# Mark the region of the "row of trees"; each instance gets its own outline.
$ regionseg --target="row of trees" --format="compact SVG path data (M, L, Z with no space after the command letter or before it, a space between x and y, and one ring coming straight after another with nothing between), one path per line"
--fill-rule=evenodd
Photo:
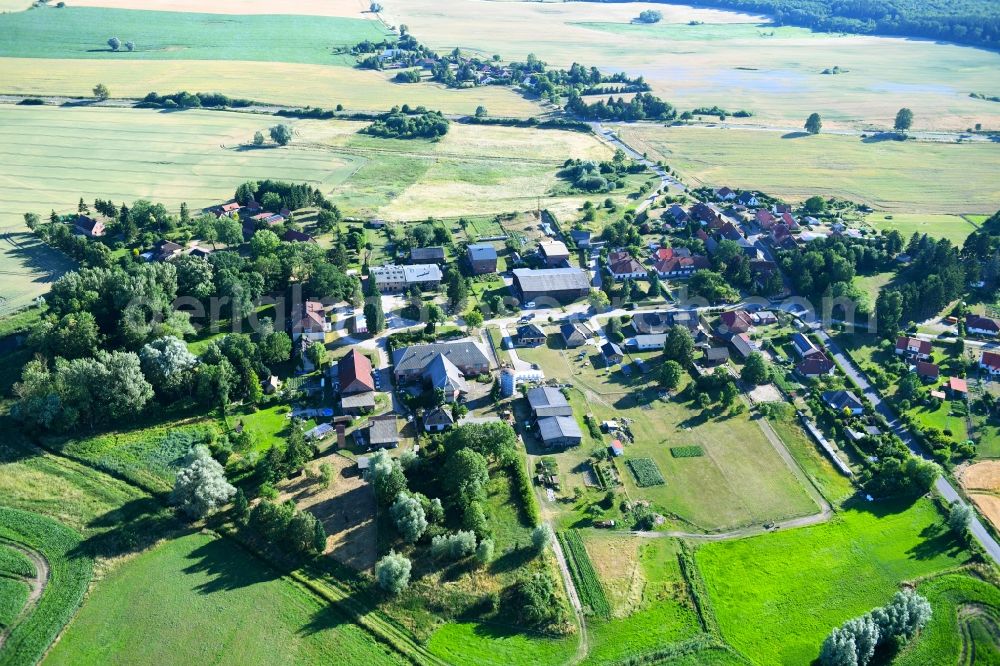
M389 112L380 116L368 126L362 129L362 133L382 138L410 139L421 138L431 139L443 136L448 132L449 122L440 111L428 111L422 107L418 107L413 113L405 113L396 108Z
M907 589L896 593L890 603L883 607L877 608L860 617L849 620L831 632L822 645L819 662L824 666L865 666L872 662L878 651L890 658L926 625L933 611L927 599L912 590Z
M897 112L894 122L894 130L901 132L905 132L911 128L913 120L913 113L909 108L903 107ZM820 114L814 112L807 118L804 127L809 134L819 134L822 128L822 122Z

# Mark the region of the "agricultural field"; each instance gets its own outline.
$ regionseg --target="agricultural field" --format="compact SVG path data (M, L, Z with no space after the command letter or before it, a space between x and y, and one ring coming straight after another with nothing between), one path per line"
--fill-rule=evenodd
M701 633L701 625L678 561L680 544L674 539L641 540L631 537L603 533L587 530L583 540L597 571L599 581L613 603L613 617L609 619L596 618L587 624L591 645L587 664L611 664L627 657L639 655L696 637Z
M46 517L36 514L0 506L0 539L10 543L35 557L39 567L44 566L48 571L38 570L22 579L27 585L0 587L0 626L7 625L0 633L3 644L0 661L3 666L37 662L82 602L93 572L93 559L81 550L81 538L78 533ZM29 594L24 593L27 586L31 586ZM12 579L2 578L1 583Z
M904 236L918 230L960 241L975 228L958 214L995 212L1000 190L995 174L1000 170L1000 153L993 144L984 142L959 144L938 142L896 141L865 142L856 136L825 134L806 136L779 132L695 127L629 126L616 127L625 141L656 159L662 159L691 184L757 189L792 201L802 201L812 195L845 198L893 215L891 222L874 215L869 221L876 229L895 228L897 221Z
M995 89L995 73L1000 61L998 53L921 40L814 33L801 28L777 27L758 16L682 6L636 3L621 4L484 2L458 0L449 4L446 15L434 0L388 0L384 13L394 24L404 23L419 40L441 51L459 47L464 51L522 59L530 53L555 66L568 66L573 62L642 75L659 95L683 109L716 105L730 110L747 109L754 113L749 123L797 130L811 112L820 112L827 127L889 127L898 108L908 105L916 115L914 129L948 129L962 131L980 121L987 127L1000 126L1000 105L968 97L970 92ZM664 20L651 26L630 23L644 8L661 11ZM849 71L836 75L823 75L823 70L836 66Z
M599 421L629 418L634 441L625 443L625 456L616 463L626 494L632 499L646 499L667 516L676 518L689 530L722 531L741 526L816 513L820 509L748 414L730 415L692 409L688 404L662 399L653 385L659 354L647 359L650 369L646 376L625 377L619 368L608 374L597 354L578 360L578 351L540 348L518 350L518 355L526 362L538 363L548 377L574 384L569 397L578 418L589 412ZM556 455L567 490L584 483L578 471L596 446L610 442L594 442L584 427L585 441L581 446ZM642 488L626 465L643 457L651 460L665 483ZM698 457L674 457L670 447L700 445L706 454Z
M696 559L705 580L724 639L756 664L803 664L817 658L822 641L832 628L887 602L902 582L955 567L967 561L969 554L945 526L941 515L929 500L856 502L825 524L743 539L707 544L697 550Z
M960 468L956 473L956 477L971 501L972 500L995 529L1000 529L1000 461L994 460L985 460Z
M398 664L404 660L382 646L356 625L347 622L335 611L228 540L202 534L193 534L164 543L120 566L97 585L84 606L46 660L51 664L104 664L113 654L114 663L152 663L167 654L179 663L264 664L333 663Z
M369 11L370 3L359 0L302 0L291 7L277 0L270 2L262 2L258 0L222 0L209 4L195 0L72 0L69 4L73 7L101 7L119 9L139 9L172 12L201 12L205 13L249 15L254 14L273 14L288 13L291 8L296 15L360 18L371 16ZM25 5L18 0L4 0L15 5Z
M141 60L216 60L281 62L353 66L356 58L345 51L363 40L380 41L391 35L380 22L365 19L315 16L306 21L288 14L223 16L202 13L113 9L69 6L64 8L38 8L30 11L0 15L0 57ZM113 35L135 44L134 51L113 51L106 41ZM295 35L295 39L274 39L281 34Z
M941 214L915 214L911 213L893 214L877 213L865 217L865 223L872 226L876 231L888 231L894 229L898 231L907 239L913 234L927 234L933 237L947 239L957 246L961 246L967 236L977 228L964 216Z

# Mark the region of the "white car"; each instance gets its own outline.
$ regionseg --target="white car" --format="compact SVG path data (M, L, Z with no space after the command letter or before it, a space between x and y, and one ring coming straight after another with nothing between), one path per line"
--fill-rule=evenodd
M530 302L529 302L524 305L525 308L534 308L536 305L534 301Z

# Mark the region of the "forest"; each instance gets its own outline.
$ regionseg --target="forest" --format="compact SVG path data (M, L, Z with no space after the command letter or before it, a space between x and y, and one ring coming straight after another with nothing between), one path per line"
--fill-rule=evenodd
M822 31L904 36L943 40L996 49L1000 44L1000 4L986 0L827 0L701 0L694 2L687 0L655 0L667 4L681 4L729 9L771 15L778 24L796 25ZM619 2L624 0L592 0L599 2Z

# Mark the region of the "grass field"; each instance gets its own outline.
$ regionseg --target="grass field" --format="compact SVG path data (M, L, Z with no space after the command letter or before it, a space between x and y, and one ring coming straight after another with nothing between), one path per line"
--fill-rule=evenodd
M100 582L46 661L51 664L161 664L165 654L176 663L260 664L331 663L398 664L402 659L388 652L361 629L345 620L332 609L230 542L200 533L170 541L125 563Z
M933 615L919 637L908 646L894 662L899 666L914 666L936 663L955 663L955 655L974 656L974 661L966 663L985 664L1000 664L1000 636L997 631L1000 608L1000 590L986 581L967 575L953 574L933 578L921 583L917 588L918 592L927 597L932 606Z
M811 33L805 29L769 26L765 20L744 14L670 5L633 3L623 4L488 2L461 0L449 3L447 13L433 0L390 0L385 3L387 17L394 23L404 23L424 43L443 50L456 47L484 54L522 59L533 52L542 60L561 67L575 62L643 75L657 93L683 108L717 105L730 109L748 108L756 115L748 122L799 128L811 112L820 112L827 127L839 125L889 127L898 108L908 105L916 114L914 129L947 128L962 130L980 121L987 127L1000 127L1000 105L968 97L969 92L996 87L995 71L1000 63L1000 55L994 52L920 40ZM643 9L661 10L664 20L654 25L630 25L631 20ZM821 71L836 65L849 71L843 75L823 75ZM687 25L694 19L704 25Z
M849 479L840 473L804 430L796 417L792 406L782 403L779 413L769 421L772 427L784 443L795 460L827 500L835 504L844 501L856 491Z
M599 421L628 418L635 442L626 444L624 458L617 464L625 490L631 499L649 499L663 514L677 516L689 528L711 531L814 513L819 509L747 413L731 416L691 409L688 404L661 400L652 384L660 356L647 357L650 369L646 376L626 378L619 369L610 374L594 365L594 358L577 359L576 352L543 347L517 350L525 362L538 363L548 377L570 382L578 388L570 392L570 401L578 418L589 412ZM591 441L586 428L584 444L557 455L566 492L584 483L578 471L598 442ZM652 458L666 483L640 488L625 464L635 458ZM670 452L670 447L700 445L706 453L700 457L675 458Z
M540 113L538 106L506 88L491 86L468 89L448 89L436 84L397 84L390 81L394 73L334 66L253 61L145 60L93 60L14 58L0 58L0 78L4 83L4 92L33 95L68 95L89 97L96 82L105 82L114 97L142 97L152 90L162 93L184 90L195 92L217 92L267 103L333 108L339 103L349 110L387 110L396 104L424 105L447 113L472 114L479 105L485 106L492 115L526 117Z
M956 215L963 213L993 213L1000 198L1000 151L989 143L961 144L886 141L868 144L853 136L825 135L785 138L781 132L689 127L670 128L647 125L620 127L621 136L639 151L647 151L655 159L661 158L693 184L753 188L797 202L814 195L841 197L894 214L908 234L916 230L948 232L948 238L964 238L974 227ZM877 228L887 228L891 223L870 219ZM897 217L896 212L912 214Z
M932 503L922 499L913 503L887 502L854 505L829 522L822 525L739 540L709 544L697 550L697 560L708 587L724 639L757 664L803 664L816 658L823 639L834 626L887 602L901 582L957 566L969 556L948 531Z
M44 516L0 506L0 538L20 544L42 554L50 569L49 579L36 603L27 615L12 625L0 655L0 665L4 666L36 663L54 638L70 619L82 601L93 572L93 560L79 551L81 541L80 534ZM7 608L5 612L10 620L17 615Z
M282 62L354 66L355 57L343 51L364 40L380 41L391 34L378 22L364 19L316 16L306 20L290 15L235 15L115 9L70 6L65 8L40 8L32 11L0 15L0 56L15 57L86 59L113 58L120 60L225 60ZM118 36L123 44L131 39L136 49L130 53L123 47L116 53L106 43L111 35Z
M591 647L586 664L613 664L699 635L701 628L678 563L679 544L673 539L638 540L634 538L588 531L585 535L585 544L598 570L602 584L616 601L615 618L608 620L593 619L588 622L588 633Z
M558 639L528 636L524 633L496 626L462 622L452 622L441 626L428 640L428 650L451 663L468 663L480 666L506 666L517 663L528 663L543 666L564 664L570 661L576 649L576 637Z
M894 229L898 231L907 239L914 233L927 234L934 237L947 239L956 245L961 246L967 236L976 229L964 216L937 214L915 214L911 213L893 214L877 213L866 218L866 222L879 231Z

